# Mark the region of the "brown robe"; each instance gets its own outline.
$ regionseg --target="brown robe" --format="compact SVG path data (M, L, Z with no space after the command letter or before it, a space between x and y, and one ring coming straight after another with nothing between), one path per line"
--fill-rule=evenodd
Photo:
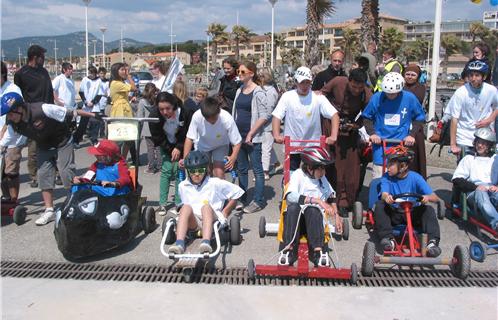
M335 164L327 169L327 178L334 188L337 194L337 202L339 207L343 208L347 208L351 207L356 199L357 193L360 186L360 158L361 142L358 130L362 125L361 117L355 122L357 116L367 105L372 94L369 88L365 86L364 92L358 96L353 96L349 89L349 81L347 77L340 76L333 79L326 84L321 90L327 97L337 110L342 121L346 121L355 124L355 129L349 131L339 130L338 138L336 144L330 149L335 158ZM322 133L327 136L330 135L330 121L322 121Z

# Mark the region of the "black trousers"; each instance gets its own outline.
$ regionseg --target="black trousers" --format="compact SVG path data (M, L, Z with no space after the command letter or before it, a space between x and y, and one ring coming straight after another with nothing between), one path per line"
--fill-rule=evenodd
M387 204L382 200L380 200L375 203L374 220L374 232L380 239L393 237L392 226L406 223L406 218L404 212L400 209L394 208ZM435 211L431 206L421 205L412 209L412 224L415 229L421 229L423 233L427 233L429 240L435 239L438 243L440 239L440 230Z
M73 141L76 143L80 143L84 134L86 133L87 127L89 122L89 118L87 117L81 117L79 123L79 124L73 136Z
M294 171L300 168L301 158L300 154L291 154L290 157L290 171Z
M307 235L308 242L311 249L318 248L323 248L324 242L324 236L323 217L321 211L315 207L307 207L303 213L298 226L298 219L301 208L300 204L292 203L287 208L287 210L284 216L284 226L283 237L285 245L286 245L292 242L293 249L297 250L299 240L301 235ZM293 242L292 240L297 226L298 229Z

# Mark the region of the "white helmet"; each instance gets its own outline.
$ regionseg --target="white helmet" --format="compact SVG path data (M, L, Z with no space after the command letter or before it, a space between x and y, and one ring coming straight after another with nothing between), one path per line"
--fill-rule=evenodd
M388 93L398 93L402 91L405 84L405 81L403 77L400 73L395 72L391 72L387 74L386 74L383 78L381 86L383 92Z

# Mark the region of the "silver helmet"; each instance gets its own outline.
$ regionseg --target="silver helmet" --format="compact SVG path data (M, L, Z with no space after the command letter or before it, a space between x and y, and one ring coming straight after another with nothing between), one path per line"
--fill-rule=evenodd
M476 137L494 144L495 142L496 144L496 134L488 127L484 127L486 128L480 128L475 131L474 136Z

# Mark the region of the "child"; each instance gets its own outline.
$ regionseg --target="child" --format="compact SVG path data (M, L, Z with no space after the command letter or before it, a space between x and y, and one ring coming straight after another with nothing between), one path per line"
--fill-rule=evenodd
M195 230L202 227L202 241L199 247L200 253L212 253L212 248L210 242L213 229L213 224L216 219L225 221L235 206L238 199L243 195L244 191L236 185L221 179L214 177L209 177L208 173L209 159L207 153L194 150L185 158L184 165L187 172L188 179L181 182L179 186L179 194L183 205L180 210L180 214L177 227L177 242L169 248L169 252L173 254L182 254L185 250L185 237L188 230ZM223 207L225 201L228 201L227 205Z
M294 171L291 176L289 184L284 197L288 204L284 219L283 242L286 247L282 250L279 264L288 264L292 265L297 258L297 248L301 234L306 234L308 239L309 245L313 252L310 256L311 261L317 266L325 264L320 263L321 257L327 257L325 265L329 265L328 260L328 256L325 252L324 244L325 240L323 211L327 216L336 216L336 225L339 230L342 230L341 220L337 218L337 205L331 201L335 197L335 193L325 176L326 166L332 163L329 153L319 146L306 148L300 153L302 163L301 168ZM304 218L304 225L299 220ZM305 230L299 230L304 226Z
M161 156L159 147L155 146L154 143L151 132L148 125L144 125L142 129L141 135L145 140L147 148L147 156L148 162L147 167L143 172L150 174L154 174L160 170L161 166ZM153 83L147 83L138 104L137 117L140 118L148 118L155 108L155 100L158 90Z
M402 146L397 146L390 148L387 152L387 172L382 177L380 182L381 194L381 200L376 201L374 213L374 233L381 239L380 243L383 247L385 252L395 250L395 246L394 237L392 231L392 226L399 224L406 223L404 211L391 206L394 202L393 195L404 193L414 193L423 195L422 204L412 209L412 220L415 228L421 228L423 233L428 233L427 256L432 257L437 257L442 253L439 247L440 233L439 226L434 209L430 206L425 205L429 202L438 202L439 198L433 192L431 188L421 175L408 169L410 161L413 159L413 152Z
M498 191L496 175L495 153L494 148L496 141L495 135L488 127L478 129L474 134L475 137L473 145L477 155L466 155L459 163L453 175L452 181L457 190L464 192L469 192L467 198L472 207L475 206L493 229L498 231L498 213L497 209L498 203Z
M221 110L219 102L216 98L207 97L201 105L201 109L194 113L186 136L184 147L184 158L188 155L194 144L196 150L202 151L207 153L213 166L213 176L224 179L225 174L225 170L232 170L241 147L242 138L232 117L227 111ZM230 143L232 146L232 153L228 155Z
M185 109L192 110L190 111L194 112L200 109L200 105L205 99L208 95L208 91L207 88L203 87L199 87L195 89L194 97L190 99L190 97L185 100L184 105Z
M131 188L131 178L125 161L119 152L119 148L117 144L110 140L104 139L99 142L96 146L89 147L87 151L96 157L97 161L92 164L87 172L82 176L75 176L73 179L73 183L78 184L87 181L96 180L101 181L102 186L92 186L91 189L99 194L103 196L108 196L123 195L129 192ZM74 186L72 190L73 192L88 186Z

